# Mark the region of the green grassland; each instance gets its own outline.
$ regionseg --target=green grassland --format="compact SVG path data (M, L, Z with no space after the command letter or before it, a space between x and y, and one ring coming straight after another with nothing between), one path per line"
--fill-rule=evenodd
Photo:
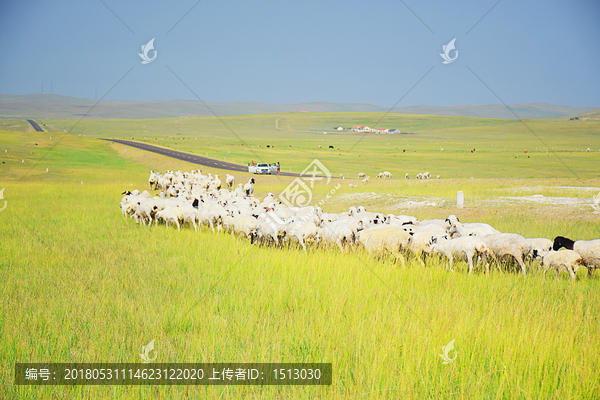
M478 118L372 113L288 113L220 117L195 117L143 120L84 120L80 122L64 120L44 120L47 129L68 130L75 125L73 133L96 137L132 139L236 162L281 162L285 171L299 172L315 158L320 159L336 175L356 176L359 171L372 176L383 170L389 170L395 177L427 171L445 178L600 178L600 121L506 120ZM396 128L415 134L383 135L331 131L337 126L349 127L356 125Z
M321 133L328 126L374 125L381 114L310 115L305 113L222 118L244 142L245 146L215 117L128 121L81 121L70 134L63 133L78 121L43 120L48 133L30 132L25 123L21 131L0 126L0 182L8 206L0 215L0 278L2 282L0 324L0 398L315 398L600 398L599 275L588 279L584 268L578 272L579 280L544 278L535 262L526 278L508 268L468 276L463 262L447 273L444 260L430 259L425 267L413 258L405 265L368 256L361 248L343 253L336 249L261 248L231 235L141 226L123 218L118 207L122 190L147 187L148 170L192 170L199 166L92 138L121 137L219 157L278 161L298 172L317 156L335 174L391 170L396 179L363 185L355 178L316 184L314 200L323 199L333 185L344 183L322 207L327 211L341 211L359 203L371 210L409 214L421 218L444 218L454 212L464 221L487 221L501 230L530 237L563 235L583 239L600 238L600 216L590 207L549 204L515 204L501 201L504 196L542 195L588 199L591 192L567 187L600 187L598 163L599 122L526 121L579 177L572 175L520 122L446 117L383 120L380 125L419 132L413 135L367 136L354 148L360 135ZM141 346L155 338L159 362L333 362L333 386L213 387L22 387L13 386L14 362L138 362ZM294 178L259 176L256 185L257 196L281 192ZM437 206L401 209L396 204L403 199L435 199ZM441 347L456 338L457 361L442 365ZM417 181L397 178L426 170L443 176L441 180ZM458 210L454 201L457 189L465 191L466 207ZM317 148L319 144L340 146L340 152ZM235 173L239 183L250 175ZM205 167L203 173L226 173Z

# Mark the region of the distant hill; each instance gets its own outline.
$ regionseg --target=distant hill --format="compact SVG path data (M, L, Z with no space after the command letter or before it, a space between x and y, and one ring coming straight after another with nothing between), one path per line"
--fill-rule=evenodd
M586 112L584 113L558 117L552 119L569 120L579 120L583 121L592 120L600 120L600 110L596 111Z
M157 118L188 116L202 116L213 115L211 110L220 116L232 115L292 112L389 112L388 107L364 103L340 103L320 101L305 103L271 104L256 102L207 102L208 108L201 101L191 100L163 100L120 102L108 100L102 100L92 109L98 100L72 97L53 94L34 94L24 95L0 94L0 118L38 118L79 119L87 113L89 119L124 119ZM441 106L418 105L393 108L391 112L416 114L514 119L515 115L503 105L499 104L477 105ZM540 118L559 117L597 111L600 107L576 107L543 103L510 104L509 106L519 118Z

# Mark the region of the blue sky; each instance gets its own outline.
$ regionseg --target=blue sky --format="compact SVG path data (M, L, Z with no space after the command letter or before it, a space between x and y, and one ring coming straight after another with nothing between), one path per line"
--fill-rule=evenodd
M576 106L600 106L600 1L431 1L275 0L239 1L235 0L135 1L49 1L22 0L0 2L0 93L24 94L41 92L41 84L48 93L52 80L54 93L77 97L93 98L96 85L101 98L114 86L105 98L115 100L196 99L182 81L204 101L257 101L269 103L324 101L372 103L384 106L420 104L445 105L500 103L543 102ZM444 65L438 53L454 37L459 55L453 63ZM153 37L157 56L152 63L143 65L137 53Z

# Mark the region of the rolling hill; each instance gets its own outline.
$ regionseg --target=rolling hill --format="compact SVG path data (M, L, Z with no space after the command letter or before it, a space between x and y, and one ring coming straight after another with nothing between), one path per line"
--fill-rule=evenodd
M26 95L0 94L0 118L43 118L78 119L86 115L90 119L125 119L162 118L186 116L211 116L213 112L219 116L290 112L389 112L389 107L363 103L342 103L319 101L304 103L272 104L256 102L207 102L205 106L201 101L176 99L122 102L118 101L78 98L53 94L30 94ZM510 119L519 118L543 118L567 116L600 110L600 107L578 107L541 103L510 104L513 113L502 104L445 106L415 105L394 108L391 112L432 115L478 117Z

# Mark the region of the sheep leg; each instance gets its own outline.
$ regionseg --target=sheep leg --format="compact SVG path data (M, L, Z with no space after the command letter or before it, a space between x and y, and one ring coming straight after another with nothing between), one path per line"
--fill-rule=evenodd
M453 272L454 272L452 266L453 268L453 256L451 255L447 258L449 258L449 270Z
M469 269L468 274L470 275L472 273L473 267L473 255L469 253L468 255L467 253L467 257Z
M488 275L490 271L489 267L489 264L487 260L487 256L484 252L482 255L482 261L484 264L486 268L486 272Z
M497 267L499 272L502 272L502 270L500 266L500 263L495 253L491 253L493 254L491 255Z
M571 266L567 265L566 267L573 280L576 280L576 276Z
M519 265L521 266L524 276L526 276L526 269L522 256L518 256L520 257L515 257Z
M405 263L404 255L400 252L399 252L395 254L396 258L396 260L400 260L401 263L404 268L406 264Z

